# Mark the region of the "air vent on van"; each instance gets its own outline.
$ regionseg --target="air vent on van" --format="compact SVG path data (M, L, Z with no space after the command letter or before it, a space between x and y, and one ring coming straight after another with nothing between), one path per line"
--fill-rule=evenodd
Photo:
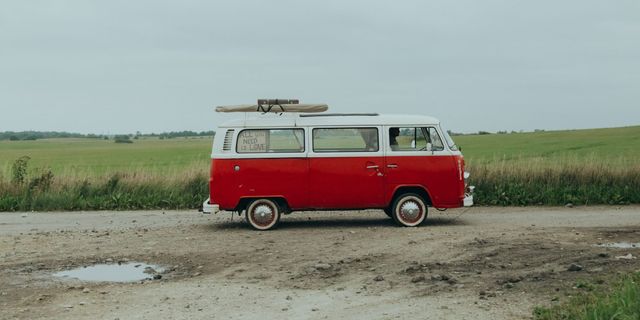
M234 131L233 129L229 129L226 133L224 138L223 147L223 151L230 151L232 147L232 140Z

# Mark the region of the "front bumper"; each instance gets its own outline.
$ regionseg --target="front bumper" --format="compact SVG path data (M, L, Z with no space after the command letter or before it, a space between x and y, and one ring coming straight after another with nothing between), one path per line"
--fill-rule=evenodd
M469 207L473 206L474 203L473 198L473 192L475 188L474 186L469 186L468 188L467 186L467 191L463 200L463 206L465 207Z
M210 198L207 199L207 200L203 202L202 209L202 213L205 214L209 214L214 213L214 214L220 211L219 206L219 205L210 203Z

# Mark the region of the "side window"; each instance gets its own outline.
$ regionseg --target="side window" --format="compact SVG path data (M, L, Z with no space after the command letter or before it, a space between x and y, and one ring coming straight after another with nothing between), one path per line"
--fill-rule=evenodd
M428 134L428 138L432 146L431 150L434 151L440 151L444 150L444 146L442 140L439 135L437 130L433 127L428 127L430 128L426 128L426 130Z
M379 150L378 136L378 132L377 128L318 128L313 130L313 150L316 152L375 152Z
M239 153L297 153L304 152L304 129L250 129L241 131L237 139L236 151Z
M426 139L424 134L421 128L398 127L394 127L389 129L389 140L392 151L405 151L426 150Z
M434 127L424 128L426 127L393 127L389 129L389 143L392 151L440 151L444 150L443 143Z

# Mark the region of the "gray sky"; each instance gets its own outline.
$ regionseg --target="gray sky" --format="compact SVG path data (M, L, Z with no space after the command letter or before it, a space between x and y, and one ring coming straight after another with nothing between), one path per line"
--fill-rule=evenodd
M458 132L606 127L640 124L640 2L636 0L620 1L518 1L514 0L414 1L160 1L156 0L112 1L0 0L0 130L59 130L91 133L155 132L175 130L210 130L225 117L212 111L214 105L252 103L257 98L300 98L303 102L328 103L333 112L379 111L391 106L394 113L421 113L442 119L444 127Z

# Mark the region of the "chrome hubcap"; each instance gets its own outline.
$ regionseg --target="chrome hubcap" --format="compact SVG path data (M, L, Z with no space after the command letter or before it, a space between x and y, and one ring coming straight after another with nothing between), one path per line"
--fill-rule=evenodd
M264 205L259 205L254 209L253 216L255 222L262 225L267 224L268 224L272 221L274 212L272 208L270 206L263 204Z
M420 214L420 207L416 202L412 201L408 201L404 203L403 203L400 209L400 212L401 216L408 220L412 221L418 219Z

